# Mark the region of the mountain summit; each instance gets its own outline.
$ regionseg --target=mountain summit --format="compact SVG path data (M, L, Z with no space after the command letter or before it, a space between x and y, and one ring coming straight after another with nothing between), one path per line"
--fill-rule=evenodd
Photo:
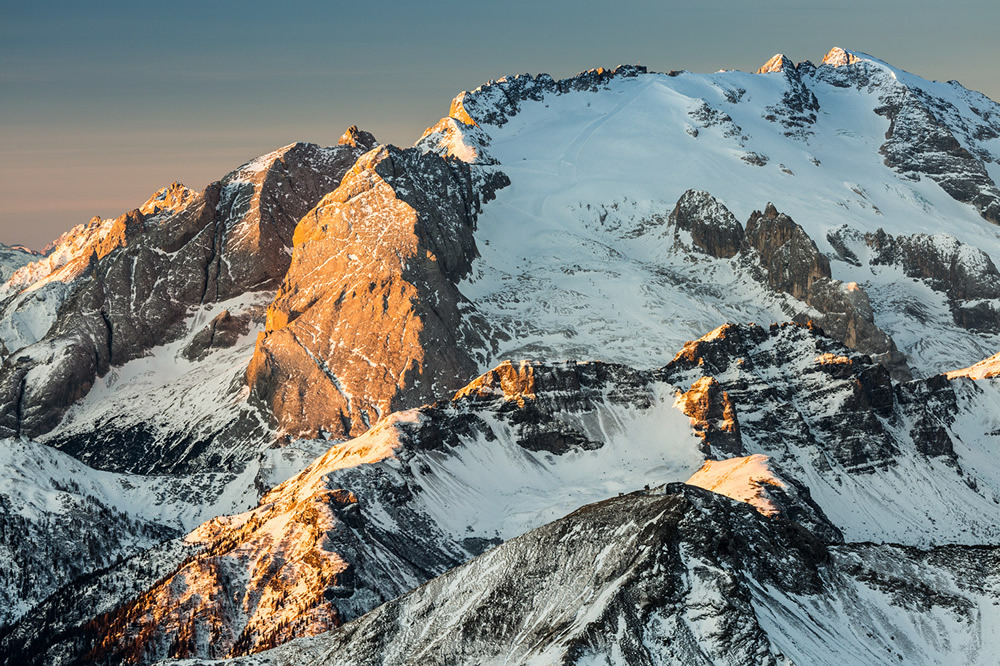
M352 125L331 148L297 142L245 163L199 193L175 182L117 219L95 219L64 234L45 255L18 256L0 292L0 462L0 549L9 564L0 579L0 653L9 664L150 663L169 658L242 659L243 663L528 662L652 664L696 660L722 664L934 663L954 658L986 664L995 656L997 585L1000 415L1000 180L1000 105L956 83L929 82L865 54L834 48L816 65L777 54L755 72L655 73L638 66L593 69L560 81L545 74L505 76L460 94L411 147L390 146Z

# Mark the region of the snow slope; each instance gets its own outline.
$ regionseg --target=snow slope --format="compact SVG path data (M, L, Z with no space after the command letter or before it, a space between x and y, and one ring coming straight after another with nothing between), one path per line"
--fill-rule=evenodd
M477 238L482 258L461 291L513 335L497 357L599 358L651 367L665 363L670 350L725 321L781 321L791 318L772 295L735 279L727 267L671 254L656 231L680 195L689 189L709 191L742 220L771 201L800 224L826 254L837 256L826 235L844 226L862 232L947 234L1000 262L1000 228L984 220L972 206L955 201L932 178L902 174L886 165L881 150L890 121L876 113L886 95L899 95L899 85L937 96L955 110L949 126L984 124L968 107L975 94L949 84L931 84L858 53L861 62L844 69L821 65L818 75L801 77L819 104L815 121L794 135L770 110L788 108L784 96L796 90L786 72L613 76L592 89L538 92L538 99L520 99L513 114L500 106L499 120L486 113L501 90L533 85L509 77L457 98L452 110L465 103L479 127L454 122L449 136L431 132L417 145L452 152L457 141L477 147L476 159L506 173L512 182L482 211ZM939 297L926 302L946 339L941 345L925 346L912 333L897 301L923 300L930 290L884 299L900 283L898 273L833 262L833 278L860 284L872 293L877 322L893 336L920 376L953 367L956 348L972 362L993 352L1000 343L998 336L974 334L956 327ZM996 141L978 146L988 160L1000 161ZM853 83L851 69L865 68L868 86ZM996 105L982 97L979 105L996 110Z

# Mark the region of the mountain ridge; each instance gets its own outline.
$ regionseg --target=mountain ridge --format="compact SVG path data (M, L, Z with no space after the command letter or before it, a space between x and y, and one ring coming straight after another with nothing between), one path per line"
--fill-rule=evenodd
M410 149L384 145L353 125L333 148L296 143L247 162L198 194L175 182L121 217L82 225L0 288L0 424L14 480L0 486L0 551L22 561L0 588L15 611L1 618L4 663L145 663L168 658L248 657L251 664L314 658L371 660L415 650L445 660L502 658L472 636L478 628L511 642L512 655L577 663L642 663L709 655L714 663L933 660L954 643L971 662L985 660L996 585L974 558L992 562L998 542L1000 391L992 360L1000 346L999 105L954 83L928 82L862 53L834 48L818 66L777 55L756 72L652 73L639 66L593 69L559 82L546 75L505 76L461 94ZM98 548L99 531L59 519L61 512L107 519L109 538ZM568 579L587 605L534 603L565 592ZM519 561L527 582L491 573L499 561ZM590 520L604 543L582 545L579 526ZM37 552L56 554L43 583L26 587L45 567ZM61 543L74 528L86 550ZM641 550L651 538L661 554Z

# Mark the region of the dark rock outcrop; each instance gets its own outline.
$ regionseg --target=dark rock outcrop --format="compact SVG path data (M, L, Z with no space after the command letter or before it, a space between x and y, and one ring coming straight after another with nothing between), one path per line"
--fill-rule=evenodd
M855 283L846 284L832 279L829 260L799 225L786 215L780 213L769 203L763 214L756 210L748 220L741 254L763 268L763 278L773 290L787 293L818 311L820 316L803 313L793 315L794 322L805 323L811 320L848 347L873 355L883 362L902 380L911 377L904 359L889 336L875 324L873 308L865 291Z
M347 625L317 637L292 643L260 656L238 659L233 663L284 666L321 660L332 665L368 665L419 658L433 663L548 662L575 664L583 662L645 664L669 663L758 664L772 666L790 662L836 664L852 653L878 663L922 663L951 657L952 643L923 646L910 639L942 613L975 627L975 636L993 625L975 609L997 595L990 573L1000 558L997 548L942 547L926 551L890 545L829 545L791 521L764 518L744 505L693 487L671 484L648 492L639 492L589 505L557 521L514 539ZM973 638L967 654L974 663L990 663L990 650ZM873 616L885 631L872 632ZM427 627L449 627L449 632L429 631ZM420 618L420 630L413 630L413 618Z
M865 234L864 239L873 252L871 263L875 266L898 266L910 277L924 280L932 289L946 294L955 323L964 328L988 332L1000 332L1000 273L989 256L983 251L964 244L945 234L934 235L918 234L907 236L893 236L880 229L876 232Z
M823 255L801 227L784 214L780 214L772 204L768 204L764 212L755 211L747 221L743 247L755 251L766 270L766 282L772 289L788 293L795 298L809 303L812 292L815 281L831 278L829 260Z
M665 378L672 383L702 388L715 387L716 396L723 393L737 408L742 405L753 406L752 416L740 416L739 432L742 441L768 441L763 451L780 462L791 448L826 450L840 465L859 473L893 465L900 447L885 423L894 417L894 385L886 369L865 355L845 355L845 349L818 329L791 324L764 327L753 325L725 325L700 339L688 343L664 369ZM799 359L796 369L785 368L781 373L795 372L795 379L788 383L772 380L770 373L786 364L789 358ZM827 409L825 402L833 392L837 392L836 409ZM725 401L717 401L716 413L725 406Z
M185 358L192 360L201 360L211 349L226 348L234 346L239 338L249 333L250 323L248 316L232 316L228 309L224 311L211 320L203 329L196 334L182 352Z
M679 199L668 219L668 231L672 228L675 246L690 250L695 250L716 258L729 258L738 254L744 239L744 228L729 210L707 192L688 189ZM682 236L682 231L690 238L690 249Z

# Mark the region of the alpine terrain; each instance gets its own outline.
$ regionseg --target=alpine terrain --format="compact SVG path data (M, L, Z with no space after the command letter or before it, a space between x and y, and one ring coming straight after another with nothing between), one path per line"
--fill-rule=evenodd
M507 76L455 97L446 116L405 149L351 126L333 147L291 144L240 166L199 192L175 182L116 219L94 219L63 234L43 252L0 247L0 664L732 664L994 664L1000 645L1000 105L956 82L930 82L862 53L833 48L818 65L777 55L755 72L653 73L640 66L594 69L560 81L543 74Z

